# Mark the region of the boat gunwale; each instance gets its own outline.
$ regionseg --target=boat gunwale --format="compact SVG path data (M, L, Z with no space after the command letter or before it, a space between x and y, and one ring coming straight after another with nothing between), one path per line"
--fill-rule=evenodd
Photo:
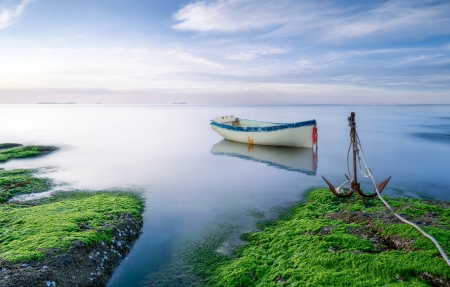
M274 126L260 127L250 127L234 126L226 124L218 123L213 120L210 121L210 125L229 130L233 131L246 132L269 132L281 130L306 126L312 126L317 125L317 123L315 119L313 120L305 121L293 123L278 123L258 121L256 122L275 124Z

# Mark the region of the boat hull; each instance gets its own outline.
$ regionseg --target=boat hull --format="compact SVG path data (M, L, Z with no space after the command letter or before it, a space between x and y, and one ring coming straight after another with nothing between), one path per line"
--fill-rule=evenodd
M250 144L261 145L276 146L299 147L312 148L316 140L316 120L290 124L280 124L267 127L238 127L217 123L211 120L211 127L224 138L231 141Z

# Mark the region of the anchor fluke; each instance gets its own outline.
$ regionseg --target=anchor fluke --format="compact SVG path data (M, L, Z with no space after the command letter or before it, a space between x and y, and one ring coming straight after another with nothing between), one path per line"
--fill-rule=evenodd
M338 196L339 197L348 197L352 195L353 193L353 191L349 191L351 192L345 194L341 193L340 194L338 190L336 190L336 189L333 185L322 176L322 177L327 184L328 184L330 191L332 191L334 195ZM338 188L339 190L341 189L339 188Z
M377 185L377 186L379 193L381 193L386 185L389 181L391 178L391 176L389 177L382 182Z

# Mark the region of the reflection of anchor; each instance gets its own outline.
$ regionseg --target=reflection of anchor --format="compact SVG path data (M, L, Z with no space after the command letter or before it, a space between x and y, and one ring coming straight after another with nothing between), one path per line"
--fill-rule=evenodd
M350 153L350 148L353 147L353 179L350 179L346 174L347 181L337 188L336 188L322 176L322 177L328 185L333 194L339 197L350 197L355 191L362 202L365 207L366 205L362 197L367 197L369 198L377 196L376 190L373 194L367 194L363 193L360 189L360 185L357 181L357 160L358 158L359 167L364 176L367 177L371 175L371 171L366 168L367 176L362 170L359 162L360 158L359 154L360 148L359 138L356 131L355 114L356 113L352 112L350 117L348 117L349 125L351 129L350 134L351 141L349 151ZM380 194L391 177L389 177L382 182L376 186ZM350 191L347 193L341 193L340 190L346 183L350 183ZM347 156L347 164L348 162L348 154ZM350 170L348 170L348 171L350 175ZM365 162L364 155L363 157Z
M247 151L248 152L252 152L253 150L254 145L253 144L248 144Z

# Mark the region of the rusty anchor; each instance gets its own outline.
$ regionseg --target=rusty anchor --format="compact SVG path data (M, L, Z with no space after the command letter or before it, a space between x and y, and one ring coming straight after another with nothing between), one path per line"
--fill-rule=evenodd
M328 185L333 194L339 197L350 197L355 191L365 207L367 207L363 197L370 198L377 196L377 192L375 189L374 193L370 194L363 193L360 188L360 185L357 180L357 160L360 160L358 147L359 145L359 139L356 131L355 114L356 113L352 112L350 117L348 117L349 125L351 129L350 132L350 139L351 141L349 149L352 148L353 150L353 179L350 179L346 173L345 176L347 180L344 184L336 188L327 180L322 176L322 177ZM380 194L391 177L389 177L382 182L376 185L376 188ZM341 193L340 191L342 187L345 183L350 183L350 190L345 193ZM368 173L370 177L371 175L370 169Z

